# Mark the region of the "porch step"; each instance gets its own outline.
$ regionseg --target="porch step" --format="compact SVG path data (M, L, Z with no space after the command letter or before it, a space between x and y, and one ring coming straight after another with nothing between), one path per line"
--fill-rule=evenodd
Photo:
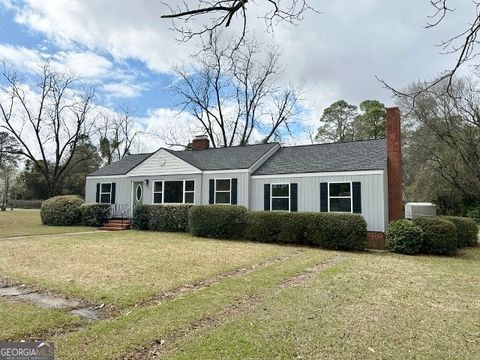
M113 219L109 219L103 226L99 228L101 230L116 231L129 229L131 227L132 221L130 220Z

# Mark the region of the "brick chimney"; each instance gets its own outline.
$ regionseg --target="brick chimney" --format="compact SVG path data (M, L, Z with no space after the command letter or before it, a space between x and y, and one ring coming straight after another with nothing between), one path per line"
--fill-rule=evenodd
M207 136L203 135L198 135L200 136L195 136L195 137L192 141L192 150L197 151L201 150L205 150L209 148L209 140Z
M401 122L400 111L398 107L394 107L390 108L386 108L386 127L387 149L387 161L388 183L388 204L389 222L395 220L403 218L403 197L402 182L403 178L402 167L401 144Z

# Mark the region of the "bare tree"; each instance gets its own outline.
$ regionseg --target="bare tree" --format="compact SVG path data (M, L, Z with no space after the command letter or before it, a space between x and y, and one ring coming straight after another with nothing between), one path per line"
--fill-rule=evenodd
M237 51L232 51L232 45L222 41L219 36L215 36L206 50L194 55L194 67L176 66L174 70L179 79L171 88L179 98L182 111L188 111L197 121L198 128L208 136L213 147L227 147L235 145L246 145L254 138L265 143L289 133L289 125L297 111L297 105L301 91L293 87L281 88L278 84L282 70L279 64L279 51L272 47L264 57L262 54L260 44L253 40L245 42Z
M411 105L415 105L415 101L418 97L422 93L436 87L437 92L439 88L437 85L441 84L446 94L454 97L453 84L456 75L462 67L475 60L480 54L478 50L479 39L477 38L480 30L480 2L476 0L472 0L472 18L464 30L443 41L437 45L441 50L442 54L456 54L456 60L452 67L446 70L439 76L430 81L426 81L415 88L413 92L406 91L397 89L388 84L384 79L378 80L387 88L393 91L394 95L402 97L408 96L413 100ZM446 17L452 15L456 9L449 7L449 0L429 0L434 12L429 17L429 21L425 28L430 29L440 26ZM473 66L477 71L480 66L480 64L474 62Z
M266 30L271 30L274 24L280 22L287 22L292 24L296 24L303 19L304 14L308 11L315 11L309 4L308 0L265 0L263 3L246 0L219 0L215 1L207 0L198 0L194 1L192 6L192 1L179 0L172 2L161 2L168 8L171 13L162 15L162 18L173 19L179 20L183 25L181 26L174 21L173 24L174 29L180 33L183 40L188 40L197 35L212 34L217 30L223 27L229 27L235 18L240 18L242 30L241 33L241 40L245 37L247 26L247 19L250 9L249 5L254 8L260 11L259 16L265 20ZM191 22L198 17L203 17L207 18L206 22L197 29L190 27Z
M118 113L112 113L104 114L96 123L95 128L100 135L99 144L100 153L104 161L109 164L113 161L120 160L131 153L132 147L137 139L141 132L136 124L133 111L126 106L123 106Z
M60 193L69 169L85 159L79 158L73 160L77 148L88 135L89 129L89 115L94 97L94 92L84 87L74 76L56 71L47 61L42 65L38 81L33 87L28 86L19 80L15 72L4 68L2 75L6 85L1 88L0 103L0 128L10 134L20 144L16 153L25 159L29 160L42 175L47 185L49 197Z
M471 79L457 79L450 83L447 79L418 95L414 105L408 96L399 98L403 107L407 109L414 109L409 114L407 126L408 130L406 154L407 162L411 165L406 167L407 182L414 183L420 175L430 168L434 171L436 176L428 172L428 181L432 182L434 177L442 179L449 189L454 189L460 196L469 201L480 201L480 99L479 84ZM433 187L428 183L430 190L439 190L441 186ZM451 97L446 91L447 86L451 87ZM418 85L413 85L410 92L415 92Z

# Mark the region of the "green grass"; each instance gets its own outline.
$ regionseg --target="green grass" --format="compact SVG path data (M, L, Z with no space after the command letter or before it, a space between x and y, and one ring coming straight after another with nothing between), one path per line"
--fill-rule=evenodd
M175 359L207 358L212 359L243 359L250 358L273 359L368 359L477 359L480 348L480 280L480 249L466 251L465 255L459 258L414 257L391 255L354 254L342 264L318 274L314 280L298 288L287 289L277 296L268 300L246 315L222 325L200 336L196 334L183 338L166 358Z
M21 340L25 337L31 334L37 334L46 331L51 331L55 329L60 329L68 325L82 324L80 317L68 315L60 311L43 309L26 303L10 301L0 298L0 341L11 340Z
M47 289L99 303L104 302L115 304L120 307L132 305L147 297L224 272L246 266L294 250L274 245L223 241L194 238L187 234L124 231L122 232L103 232L65 236L57 235L50 237L32 237L21 239L5 240L1 242L0 263L0 276L13 278L20 281L36 285L41 288Z
M408 256L374 253L343 253L268 244L201 239L182 234L131 231L66 235L34 236L35 231L44 235L49 228L38 224L36 229L12 229L12 224L21 224L24 213L18 212L19 218L6 225L0 221L1 232L29 232L33 237L0 240L0 278L7 277L62 294L115 305L118 311L112 313L112 318L82 324L77 331L63 333L58 330L81 321L64 312L41 309L28 304L0 299L0 340L55 333L54 337L42 339L55 341L57 357L63 359L107 359L133 356L144 358L160 339L166 342L159 347L163 358L181 359L477 359L480 348L480 248L463 250L455 257ZM181 294L173 299L132 306L165 291L264 261L285 254L292 256L246 273L238 274L198 290ZM323 260L340 254L343 258L339 262L321 269L302 282L290 282L291 278Z
M0 211L0 239L5 238L19 236L41 235L90 231L96 230L95 228L78 226L80 227L46 226L41 223L40 214L40 210L29 210L17 209L12 211L9 210L5 211Z
M286 278L300 272L324 258L333 254L323 251L312 250L295 256L289 261L270 265L240 277L233 277L201 290L164 303L126 312L112 320L104 321L78 332L65 335L53 339L57 347L57 354L60 359L91 359L122 358L137 347L150 344L157 339L167 339L172 336L187 332L192 324L208 315L213 317L224 307L242 297L255 295L259 296L268 294L270 289Z

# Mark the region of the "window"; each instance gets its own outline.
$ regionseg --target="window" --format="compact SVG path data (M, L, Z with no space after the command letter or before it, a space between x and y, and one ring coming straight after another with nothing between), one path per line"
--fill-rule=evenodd
M352 197L351 182L345 182L343 183L329 183L329 212L352 212Z
M192 180L187 180L189 181L185 181L185 198L184 202L186 203L193 204L194 202L194 181Z
M102 183L100 186L100 203L105 204L109 204L111 203L111 199L112 185L111 183Z
M183 203L183 188L184 182L182 181L165 181L164 184L164 203Z
M215 182L215 204L231 204L231 179L216 179Z
M173 204L190 203L194 203L194 180L183 180L179 181L153 181L153 204Z
M271 184L271 207L272 211L290 211L290 184Z
M159 181L155 181L153 187L153 203L155 204L159 204L163 202L163 182Z

